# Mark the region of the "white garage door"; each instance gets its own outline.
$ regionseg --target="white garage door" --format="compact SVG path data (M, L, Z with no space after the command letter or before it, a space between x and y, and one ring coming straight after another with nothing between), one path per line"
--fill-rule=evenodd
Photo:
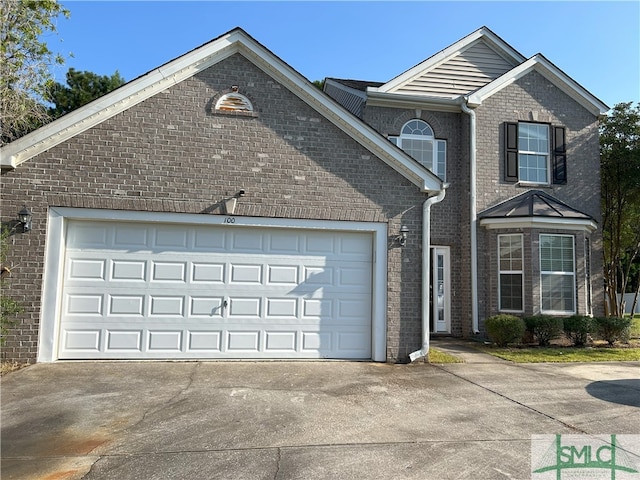
M278 228L177 225L90 221L69 221L66 239L58 354L61 359L242 358L334 358L371 359L372 239L371 233Z

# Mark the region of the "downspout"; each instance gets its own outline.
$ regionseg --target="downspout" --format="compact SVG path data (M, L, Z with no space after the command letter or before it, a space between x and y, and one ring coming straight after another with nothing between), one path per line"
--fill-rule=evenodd
M474 334L479 334L478 309L478 273L477 238L477 209L476 200L477 160L476 145L477 141L476 122L476 112L467 106L466 101L463 96L461 103L461 107L463 112L469 115L470 119L470 205L471 218L470 220L471 260L471 268L472 322L472 330Z
M444 184L442 189L437 195L429 197L424 201L423 206L422 239L422 336L422 349L414 352L409 355L412 362L427 355L429 350L430 336L430 309L429 307L430 295L430 214L431 206L442 201L445 197L448 184Z

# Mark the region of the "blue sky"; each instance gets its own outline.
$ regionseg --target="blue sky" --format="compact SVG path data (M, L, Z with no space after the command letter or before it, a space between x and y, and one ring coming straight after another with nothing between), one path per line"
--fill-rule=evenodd
M311 81L331 77L378 81L389 80L482 26L486 26L526 57L541 53L562 70L610 107L620 102L640 102L640 2L516 1L447 1L374 2L250 1L219 2L213 1L180 2L176 1L60 1L71 13L71 18L58 20L58 35L47 39L49 47L67 57L66 64L55 71L57 81L64 81L64 75L69 67L105 75L118 71L126 80L130 80L207 42L236 27L240 27Z

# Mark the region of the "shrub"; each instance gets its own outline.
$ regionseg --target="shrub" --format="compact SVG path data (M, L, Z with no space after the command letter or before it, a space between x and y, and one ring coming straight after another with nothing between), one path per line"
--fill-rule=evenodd
M563 331L563 323L562 318L545 315L540 315L536 316L528 317L524 319L526 330L532 333L540 346L546 346L550 344L550 341L561 336Z
M630 318L606 317L599 317L595 319L597 334L599 338L606 341L612 346L617 341L629 341L632 322Z
M580 315L574 315L563 319L564 335L576 346L584 346L588 340L589 334L594 333L595 327L594 319L591 317Z
M486 330L489 338L499 346L503 347L510 343L519 343L525 331L525 325L522 319L513 315L499 314L486 319L485 324Z

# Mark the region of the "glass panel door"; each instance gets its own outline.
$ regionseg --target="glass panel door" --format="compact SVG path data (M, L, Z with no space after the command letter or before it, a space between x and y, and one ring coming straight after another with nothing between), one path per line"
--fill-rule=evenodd
M433 247L432 252L431 272L432 278L432 297L431 301L432 307L432 323L433 333L450 333L450 265L450 252L449 247Z

